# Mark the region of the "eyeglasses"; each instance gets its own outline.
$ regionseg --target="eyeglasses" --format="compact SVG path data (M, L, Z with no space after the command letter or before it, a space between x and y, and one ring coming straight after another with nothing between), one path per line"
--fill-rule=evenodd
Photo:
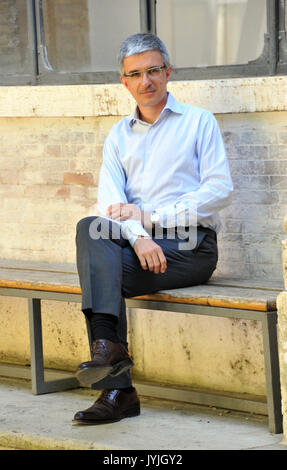
M144 73L145 74L146 74L148 78L152 79L156 79L160 77L161 73L162 70L166 68L165 64L162 66L156 66L146 69L142 71L138 71L132 72L128 74L123 74L123 76L132 80L132 81L136 81L141 79Z

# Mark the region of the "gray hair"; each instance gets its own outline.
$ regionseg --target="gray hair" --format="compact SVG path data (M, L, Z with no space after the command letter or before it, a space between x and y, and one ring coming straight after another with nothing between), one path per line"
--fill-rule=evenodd
M142 53L149 50L156 50L161 53L164 65L167 67L170 65L169 55L166 47L164 43L156 36L150 33L136 33L126 38L121 45L118 56L118 60L121 76L124 72L122 63L124 58L133 55Z

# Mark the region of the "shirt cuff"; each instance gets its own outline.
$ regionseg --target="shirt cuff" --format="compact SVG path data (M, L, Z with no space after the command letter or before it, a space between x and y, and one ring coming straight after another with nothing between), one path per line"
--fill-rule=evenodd
M133 246L138 237L149 237L150 239L150 234L145 231L142 225L139 221L131 219L129 219L123 222L122 223L122 231L125 236L128 240L130 242L131 246Z

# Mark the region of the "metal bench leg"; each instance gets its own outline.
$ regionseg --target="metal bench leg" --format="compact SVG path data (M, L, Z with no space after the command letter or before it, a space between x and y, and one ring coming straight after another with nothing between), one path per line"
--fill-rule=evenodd
M44 372L43 355L42 332L41 310L41 306L40 299L28 299L29 311L30 342L31 360L31 370L32 388L32 392L35 394L41 393L42 384L44 383Z
M265 368L266 381L267 401L269 424L269 431L275 434L282 433L283 429L281 402L280 377L278 352L277 331L277 317L276 312L267 312L267 313L262 322Z
M31 369L32 389L32 393L36 395L74 388L79 388L79 383L76 378L72 377L65 378L47 381L44 378L44 365L43 354L42 331L41 308L41 299L28 299L29 311L30 342L31 358Z

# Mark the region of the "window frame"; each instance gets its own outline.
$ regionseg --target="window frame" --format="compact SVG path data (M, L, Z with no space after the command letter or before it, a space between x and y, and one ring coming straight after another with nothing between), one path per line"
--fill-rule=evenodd
M264 47L262 53L257 59L244 64L198 67L174 68L171 77L172 81L252 77L282 75L287 75L287 35L286 31L287 15L287 0L266 0L267 16L267 32L264 37ZM26 0L28 20L28 43L29 55L25 72L20 74L0 74L0 85L45 85L100 84L119 83L119 73L115 71L93 72L66 72L53 70L48 60L43 21L43 13L42 0ZM156 34L156 0L139 0L140 14L140 31Z

